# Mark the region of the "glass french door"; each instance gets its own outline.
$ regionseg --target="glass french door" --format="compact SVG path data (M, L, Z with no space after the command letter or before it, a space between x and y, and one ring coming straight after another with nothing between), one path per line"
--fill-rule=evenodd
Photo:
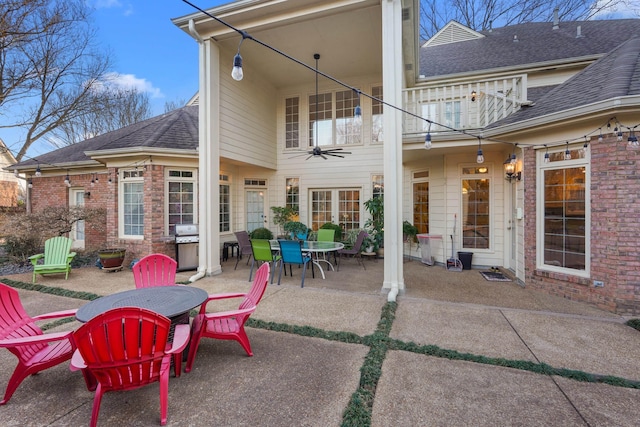
M357 229L361 227L360 221L361 209L361 190L353 188L346 188L342 189L322 189L310 190L311 210L310 208L311 215L310 228L316 231L324 224L328 222L332 222L341 226L344 232L353 229Z
M249 233L257 228L263 227L267 227L267 218L264 210L265 190L246 190L245 196L246 216L246 231Z
M70 237L73 241L72 246L75 249L85 249L85 224L84 220L80 220L75 223L72 228L70 235ZM84 198L85 196L84 189L71 189L69 201L70 201L70 207L74 207L76 206L80 207L84 206Z

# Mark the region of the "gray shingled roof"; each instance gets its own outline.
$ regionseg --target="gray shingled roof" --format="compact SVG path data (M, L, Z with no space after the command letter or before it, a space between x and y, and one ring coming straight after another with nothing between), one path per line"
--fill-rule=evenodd
M105 150L123 150L139 148L158 149L197 150L198 144L198 106L187 106L137 123L75 144L58 149L29 160L21 162L18 166L34 165L38 163L49 164L67 164L77 162L87 162L92 160L84 153Z
M489 126L491 128L530 119L613 98L634 95L640 95L640 38L634 38L627 41L562 84L555 87L534 102L533 106L524 108L508 117Z
M577 21L559 22L559 29L553 30L553 24L549 22L520 24L481 32L484 38L422 48L420 52L420 74L428 78L507 67L516 67L536 63L604 54L609 52L628 39L640 36L640 19L622 19L618 20ZM582 37L576 37L580 25ZM514 42L514 36L518 37L518 42Z

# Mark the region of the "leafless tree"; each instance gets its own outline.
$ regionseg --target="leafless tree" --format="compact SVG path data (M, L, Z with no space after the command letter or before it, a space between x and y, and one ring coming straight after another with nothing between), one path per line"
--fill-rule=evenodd
M46 138L49 143L58 148L80 142L86 139L133 124L151 117L152 111L148 94L134 89L110 88L108 84L103 88L94 88L87 101L85 110L75 115L52 130Z
M94 45L95 35L90 17L90 10L84 0L2 0L0 12L0 128L19 127L25 130L24 141L16 156L17 161L22 160L30 146L36 141L46 136L59 126L91 109L93 105L92 90L110 66L110 55Z
M187 101L183 99L175 99L177 100L170 101L166 101L164 107L164 112L167 113L174 110L181 108L187 105Z
M554 8L558 8L558 16L561 21L574 20L587 20L607 10L615 10L620 7L628 8L628 0L605 0L601 1L585 0L565 0L561 2L550 2L546 0L454 0L450 2L442 0L420 0L420 37L426 41L450 21L454 20L477 31L487 30L493 27L512 25L528 22L553 21Z

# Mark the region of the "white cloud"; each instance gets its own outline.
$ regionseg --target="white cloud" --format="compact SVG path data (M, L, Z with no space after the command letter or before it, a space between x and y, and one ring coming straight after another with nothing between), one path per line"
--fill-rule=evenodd
M114 72L105 74L104 79L98 83L97 87L107 91L109 88L118 89L134 89L140 92L148 93L151 98L164 98L165 96L159 88L154 87L152 83L143 78L138 78L132 74L122 74Z
M100 9L100 8L104 8L121 7L122 3L118 0L96 0L92 2L91 2L95 8Z
M638 18L640 15L640 0L625 0L618 2L612 2L608 0L600 0L596 2L594 9L603 8L598 13L594 15L594 18L611 19Z

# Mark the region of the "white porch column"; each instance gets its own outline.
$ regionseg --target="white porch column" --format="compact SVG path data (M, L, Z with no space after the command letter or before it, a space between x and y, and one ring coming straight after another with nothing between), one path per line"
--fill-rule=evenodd
M200 235L199 252L199 271L208 275L221 274L220 255L219 210L219 184L220 162L219 158L220 136L219 118L220 114L220 85L219 48L210 40L206 40L200 43L199 64L199 174L199 231Z
M384 183L385 187L384 196L384 275L383 290L388 290L388 301L395 301L398 293L404 289L403 264L402 223L402 120L401 111L385 106L383 118L384 134ZM382 28L383 94L385 102L400 107L402 106L402 10L402 0L382 0Z

